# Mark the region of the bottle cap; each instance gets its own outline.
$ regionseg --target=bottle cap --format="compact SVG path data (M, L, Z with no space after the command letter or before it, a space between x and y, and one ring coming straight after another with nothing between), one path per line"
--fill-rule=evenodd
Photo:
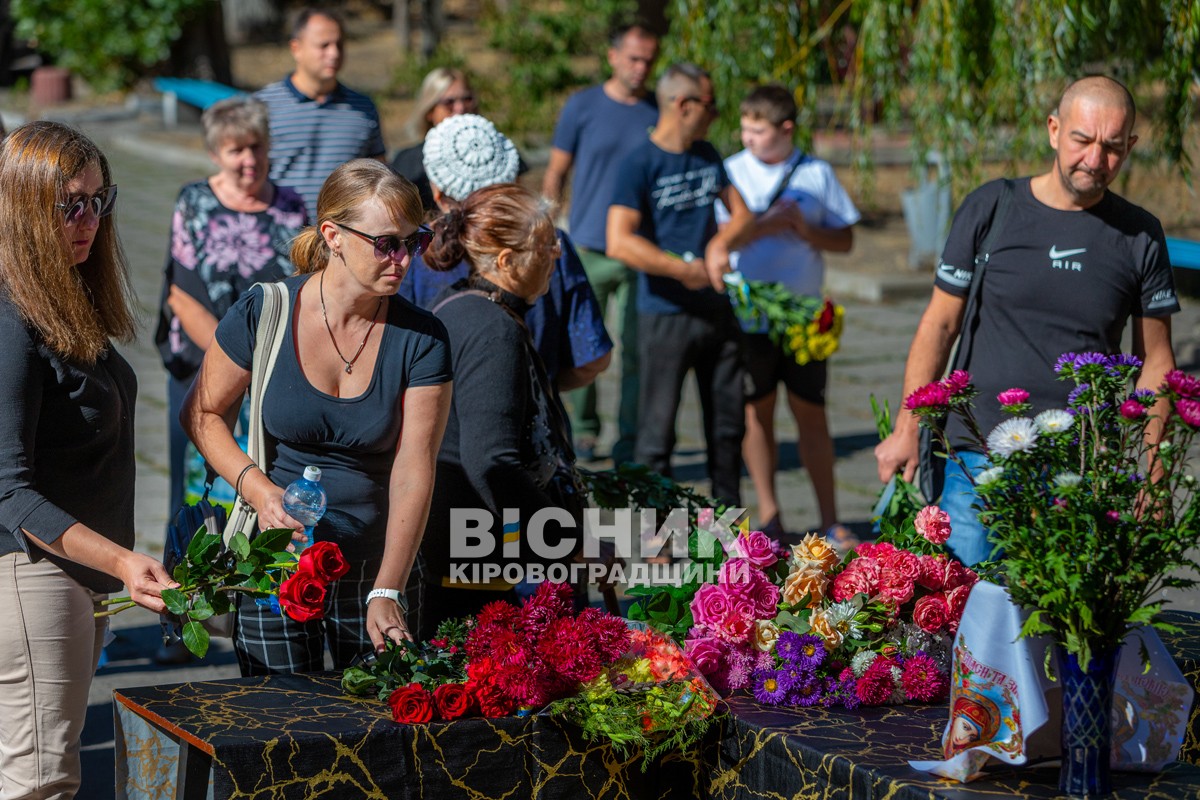
M322 477L322 471L317 466L307 466L304 471L303 478L312 482L319 482Z

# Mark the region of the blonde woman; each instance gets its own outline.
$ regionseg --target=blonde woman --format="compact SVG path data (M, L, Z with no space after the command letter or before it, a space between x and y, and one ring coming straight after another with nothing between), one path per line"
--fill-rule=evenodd
M410 639L420 608L418 549L428 513L436 458L450 405L450 353L444 326L430 314L395 296L412 258L426 246L432 233L418 225L421 211L415 187L377 161L358 158L332 172L318 195L315 223L300 234L291 251L298 275L284 281L292 303L287 331L264 398L262 420L275 455L260 470L237 445L222 417L249 387L262 292L253 288L222 319L183 411L182 425L211 465L257 510L260 528L304 528L282 510L282 491L310 465L321 467L329 507L314 531L315 540L338 543L352 571L329 588L324 619L300 623L240 599L233 641L243 675L322 670L325 642L338 669L369 649L383 650L386 640Z
M106 622L93 617L100 601L124 586L135 602L154 612L163 612L162 590L177 585L156 560L134 551L134 409L137 387L135 373L111 341L133 341L136 324L127 266L112 217L117 191L105 157L88 137L59 123L38 121L18 127L0 144L0 342L0 568L0 753L0 794L5 798L73 797L80 787L80 739L87 708L89 687L103 644Z

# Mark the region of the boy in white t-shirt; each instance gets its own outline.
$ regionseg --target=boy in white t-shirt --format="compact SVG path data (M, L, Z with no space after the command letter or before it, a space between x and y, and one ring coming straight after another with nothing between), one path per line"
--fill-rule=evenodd
M748 279L779 282L795 293L821 297L824 274L823 251L848 252L853 244L852 227L861 217L828 164L793 147L797 108L791 92L782 86L770 85L755 88L741 104L741 139L746 149L724 161L729 178L758 218L753 240L731 256L731 264ZM773 425L778 383L783 382L798 431L798 451L812 483L826 537L843 550L854 545L854 535L838 523L833 471L834 452L825 414L826 362L816 361L800 366L755 326L743 323L745 331L746 389L746 430L742 455L755 487L761 528L775 539L785 533L776 496L777 447ZM723 223L728 215L718 202L718 219Z

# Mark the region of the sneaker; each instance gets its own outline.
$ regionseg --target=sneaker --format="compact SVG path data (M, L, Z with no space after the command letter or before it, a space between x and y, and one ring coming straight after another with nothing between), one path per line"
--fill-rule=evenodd
M844 526L836 522L825 531L824 536L827 543L837 551L840 556L844 556L860 544L860 541L854 533Z

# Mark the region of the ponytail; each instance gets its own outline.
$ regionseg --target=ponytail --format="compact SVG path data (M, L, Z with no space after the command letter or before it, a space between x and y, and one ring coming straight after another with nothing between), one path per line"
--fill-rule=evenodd
M456 206L432 222L434 237L424 255L424 262L433 270L439 272L450 271L467 258L467 254L463 239L467 219L461 206Z
M308 274L318 272L326 266L329 256L329 250L318 226L312 225L302 230L294 240L291 249L291 259L295 267L297 274Z

